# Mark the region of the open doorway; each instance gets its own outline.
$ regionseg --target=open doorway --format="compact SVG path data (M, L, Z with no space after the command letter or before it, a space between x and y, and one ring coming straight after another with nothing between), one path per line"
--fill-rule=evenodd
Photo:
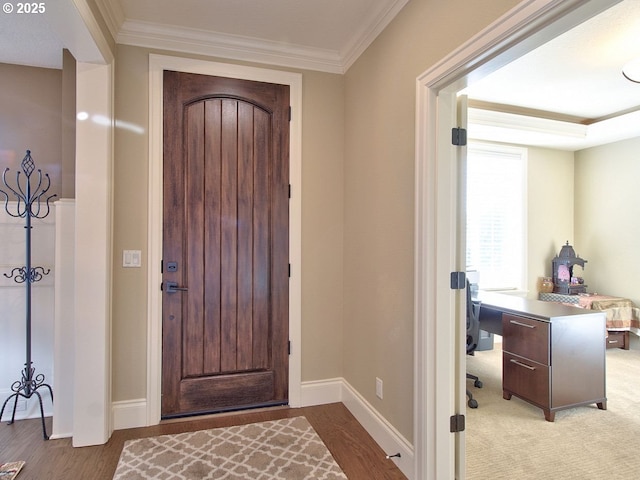
M456 295L452 290L438 287L451 272L462 270L455 239L459 219L450 219L458 198L457 169L453 161L456 152L450 145L451 128L456 125L455 98L457 93L471 83L541 45L618 2L614 1L579 1L567 2L540 1L529 3L503 17L465 45L417 78L416 171L416 296L415 423L416 478L464 478L464 437L457 448L451 434L449 418L456 413L464 413L464 359L454 353L457 340L454 318L457 310Z

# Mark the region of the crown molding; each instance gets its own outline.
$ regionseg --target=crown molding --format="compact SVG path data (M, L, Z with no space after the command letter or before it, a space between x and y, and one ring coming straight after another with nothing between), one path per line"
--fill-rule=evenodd
M120 3L106 0L96 0L99 8L117 42L121 44L179 52L204 55L237 60L341 74L345 73L349 68L391 22L409 0L397 0L379 11L370 13L361 23L361 28L356 31L345 47L340 50L332 50L308 47L238 35L216 33L204 30L172 26L125 19Z
M113 39L117 39L118 33L122 24L124 23L125 17L122 7L119 1L101 0L95 0L95 3L111 35Z
M125 20L117 37L117 43L121 44L195 54L281 66L321 71L331 73L345 73L339 53L335 51L295 46L283 43L236 35L220 34L198 29L184 28L129 20Z
M506 129L548 134L578 138L585 138L587 130L586 125L563 121L504 112L469 108L468 115L470 124L491 126Z
M382 11L374 13L362 23L363 27L352 37L352 39L342 51L342 57L343 71L346 72L391 22L410 0L397 0Z
M469 139L515 144L574 151L606 144L640 136L640 111L635 111L587 125L573 122L556 120L475 108L468 108L468 135Z
M547 146L554 148L567 149L571 150L586 140L588 126L573 123L502 112L468 108L468 135L469 139L535 146Z

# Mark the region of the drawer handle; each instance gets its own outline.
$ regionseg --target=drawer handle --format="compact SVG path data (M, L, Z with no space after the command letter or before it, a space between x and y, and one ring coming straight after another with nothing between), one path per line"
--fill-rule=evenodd
M609 344L618 343L618 340L609 340L608 342Z
M529 365L527 365L518 361L514 359L512 359L509 361L515 364L528 369L528 370L535 371L536 369L536 368Z
M535 325L526 324L524 323L513 320L510 320L510 323L516 325L532 329L536 328Z

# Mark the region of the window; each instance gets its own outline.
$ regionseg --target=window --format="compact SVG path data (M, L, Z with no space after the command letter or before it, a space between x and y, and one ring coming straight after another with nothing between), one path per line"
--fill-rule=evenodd
M467 159L467 193L466 255L467 269L479 271L479 288L487 290L525 290L526 280L526 149L498 145L469 143Z

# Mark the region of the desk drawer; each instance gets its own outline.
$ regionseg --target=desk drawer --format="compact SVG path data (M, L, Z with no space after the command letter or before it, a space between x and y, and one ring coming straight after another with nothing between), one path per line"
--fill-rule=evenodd
M609 331L606 340L606 348L618 348L627 349L629 348L628 341L628 331Z
M503 350L519 356L527 358L544 365L549 365L549 323L525 317L508 314L503 314Z
M503 389L530 401L540 406L546 407L549 405L550 391L549 367L508 353L503 353Z

